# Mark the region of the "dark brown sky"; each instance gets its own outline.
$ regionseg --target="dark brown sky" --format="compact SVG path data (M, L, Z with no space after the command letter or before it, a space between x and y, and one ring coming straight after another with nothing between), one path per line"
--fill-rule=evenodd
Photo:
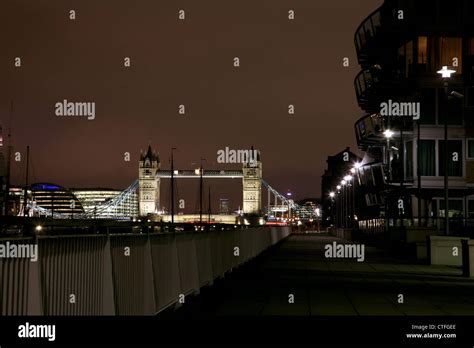
M194 168L200 157L206 158L208 167L233 169L236 165L216 165L216 151L228 147L244 150L252 145L262 152L264 179L282 192L290 189L300 198L320 195L320 177L325 167L325 158L347 146L355 149L354 121L363 114L356 104L353 80L358 71L353 40L354 31L363 19L381 4L382 0L264 0L215 1L139 0L75 0L1 0L0 5L0 123L8 124L10 100L14 101L12 132L15 151L23 151L30 144L33 164L31 181L50 181L69 187L96 186L124 188L137 177L137 162L140 149L145 149L150 141L162 156L162 168L168 169L169 147L177 147L176 168ZM56 117L53 104L64 99L75 101L95 101L96 119ZM23 181L24 164L14 162L13 171L15 183ZM186 21L178 21L178 9L186 9ZM22 68L13 68L14 57L22 57ZM132 68L123 68L123 57L131 57ZM178 104L186 104L186 116L178 115ZM295 104L295 116L287 114L287 104ZM287 19L289 9L295 9L296 18L292 22ZM233 68L232 59L237 56L241 61L241 68ZM70 8L78 13L75 22L68 19ZM350 57L350 68L342 67L342 57ZM122 155L127 151L132 154L131 162L125 162ZM232 184L236 192L241 188L239 182Z

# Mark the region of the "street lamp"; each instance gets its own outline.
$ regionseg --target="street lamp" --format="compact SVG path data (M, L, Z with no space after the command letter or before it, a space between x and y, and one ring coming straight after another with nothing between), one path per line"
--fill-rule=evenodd
M287 192L287 194L286 194L288 198L287 200L288 202L288 221L290 225L291 223L291 213L290 198L292 195L292 193L291 192Z
M386 129L383 133L386 138L388 139L392 137L394 133L392 130L388 129Z
M340 227L340 222L342 226L342 213L341 215L342 208L341 199L339 199L336 201L337 219L337 227ZM339 194L341 190L341 185L337 185L336 187L337 191L337 194Z
M347 182L348 188L349 186L348 191L346 195L346 201L347 199L346 206L348 211L346 213L346 220L348 216L349 211L351 214L349 220L350 224L351 223L354 215L354 185L351 185L351 180L352 182L353 176L351 175L346 175L343 179Z
M445 219L445 235L449 235L449 204L448 169L448 155L449 157L448 148L448 120L447 113L445 113L444 118L444 144L445 148L444 155L444 193L445 207L444 211ZM444 82L445 97L446 103L446 109L448 102L448 81L451 77L456 71L448 68L447 66L443 66L437 73L440 74ZM436 106L438 110L438 102Z
M448 68L448 66L443 66L442 69L438 70L437 73L440 74L443 79L447 78L451 78L451 75L455 73L457 71Z
M199 216L200 214L200 226L199 226L201 231L203 230L202 223L203 202L203 161L206 161L206 159L202 158L200 160L199 176L200 174L200 210Z
M342 193L342 226L344 229L346 226L347 213L346 196L346 189L347 181L343 179L342 181L341 179Z
M388 129L386 129L383 133L386 139L386 163L388 170L388 176L390 181L391 181L392 174L391 176L390 156L390 138L392 137L394 133L392 130Z
M173 147L171 149L171 184L170 182L171 188L171 219L172 227L171 227L174 231L174 175L176 174L174 168L174 156L173 158L174 151L177 148Z
M331 191L329 194L329 196L331 199L331 225L335 224L334 223L335 214L334 213L334 204L335 192Z

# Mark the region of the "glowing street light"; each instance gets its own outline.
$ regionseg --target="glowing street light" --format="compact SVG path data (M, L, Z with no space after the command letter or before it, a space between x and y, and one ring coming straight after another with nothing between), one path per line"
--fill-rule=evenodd
M359 162L356 162L354 165L354 169L358 169L363 165Z
M384 135L387 139L392 137L394 134L394 132L389 129L385 130L383 133Z
M456 71L448 68L447 66L443 66L442 69L438 70L437 73L440 74L441 74L442 78L451 78L451 75L455 73Z
M342 186L345 186L347 184L346 180L342 180L341 183Z
M444 115L444 142L445 146L444 153L445 158L444 163L444 197L445 207L444 211L445 217L445 224L444 229L445 235L449 235L449 200L448 175L449 177L448 168L449 168L448 161L449 154L448 147L448 115ZM436 72L440 74L444 81L444 86L446 105L448 102L448 81L451 77L456 71L447 67L448 66L443 66L443 68ZM438 103L436 103L436 111L438 114Z
M353 177L350 175L346 175L344 178L344 179L346 182L350 182L351 181Z
M341 185L337 185L336 187L338 191L339 190L341 189Z
M334 192L330 192L329 195L332 199L333 198L335 197L335 193Z
M350 172L353 174L355 174L356 170L354 167L350 169Z

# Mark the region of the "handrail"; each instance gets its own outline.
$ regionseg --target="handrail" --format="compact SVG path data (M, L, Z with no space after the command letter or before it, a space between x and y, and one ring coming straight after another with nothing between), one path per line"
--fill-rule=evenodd
M357 52L358 54L364 44L368 41L367 38L368 28L372 31L370 34L372 38L376 33L380 27L380 16L383 5L381 6L368 15L361 23L356 30L354 36L354 40ZM373 17L375 19L378 14L378 25L374 25ZM365 41L362 44L362 38ZM368 27L367 24L371 24Z
M356 89L356 93L358 98L368 89L372 86L372 84L379 82L380 80L375 70L371 69L362 69L356 76L354 80L354 85Z

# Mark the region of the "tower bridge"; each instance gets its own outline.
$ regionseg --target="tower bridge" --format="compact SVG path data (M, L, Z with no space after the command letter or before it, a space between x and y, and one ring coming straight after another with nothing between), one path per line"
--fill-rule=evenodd
M166 179L197 179L201 180L216 179L242 179L242 209L241 213L246 214L265 215L262 206L262 189L267 190L267 199L266 214L273 215L298 211L300 216L315 217L316 213L309 208L300 206L280 193L263 180L261 156L259 152L254 160L242 163L242 169L221 170L207 169L162 170L159 155L149 146L146 152L140 154L138 177L132 184L115 197L96 206L93 213L88 212L71 216L54 212L29 202L27 208L36 215L58 218L76 218L80 219L89 218L130 219L142 216L152 216L157 214L161 206L161 180ZM138 210L130 208L132 204L138 204ZM192 217L188 217L188 221L192 221ZM224 220L230 222L230 218ZM222 215L218 218L222 220Z
M250 162L244 163L241 171L209 170L204 170L202 167L195 170L178 170L160 171L160 156L154 152L149 145L147 152L140 155L139 172L139 212L142 217L157 212L160 207L160 186L162 178L171 178L175 179L184 178L208 179L213 178L228 178L233 179L238 178L242 178L243 196L243 214L249 214L253 213L257 214L261 213L261 191L262 165L259 152L257 151L257 158Z

